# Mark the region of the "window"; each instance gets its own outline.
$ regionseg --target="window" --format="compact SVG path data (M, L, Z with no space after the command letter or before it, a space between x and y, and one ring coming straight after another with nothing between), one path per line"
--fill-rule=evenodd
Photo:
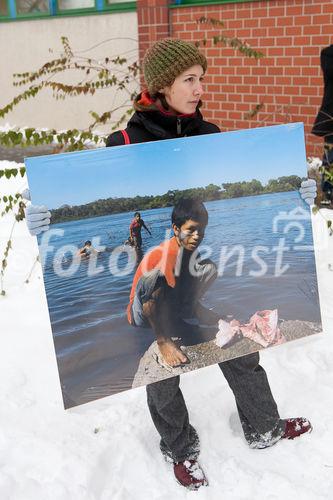
M58 0L58 9L61 10L73 10L90 8L94 8L95 6L95 0Z
M35 14L48 13L49 11L49 5L48 0L16 0L16 10L17 14Z
M104 12L109 13L113 11L131 11L136 10L136 1L130 0L0 0L0 21L3 22L19 19L26 19L46 17L50 16L83 15L99 14Z
M119 3L124 3L124 0L105 0L107 5L111 6L112 5Z

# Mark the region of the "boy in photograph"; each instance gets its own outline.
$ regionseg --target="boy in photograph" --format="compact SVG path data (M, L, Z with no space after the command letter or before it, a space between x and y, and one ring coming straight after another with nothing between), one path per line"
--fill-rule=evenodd
M92 251L92 244L90 240L88 240L83 244L85 245L78 250L78 255L82 256L86 256L86 257L90 256L90 255Z
M90 240L86 240L88 241L85 241L84 246L78 250L78 255L82 257L88 257L93 254L97 254L100 252L94 248Z
M192 328L184 319L196 318L199 323L212 324L217 324L219 317L214 313L204 308L199 301L218 274L215 264L208 260L200 261L198 253L193 255L202 241L208 221L208 212L202 203L196 200L184 199L175 206L172 215L172 228L175 235L169 240L165 241L146 255L137 270L133 282L128 309L128 318L130 323L135 326L151 327L155 334L160 351L166 363L173 367L188 362L187 357L171 338L180 337Z
M141 217L141 215L139 212L135 212L134 217L130 225L130 234L129 241L131 241L134 247L138 249L141 248L142 244L142 239L141 232L143 226L147 232L151 235L151 233L147 226L145 225L144 221Z

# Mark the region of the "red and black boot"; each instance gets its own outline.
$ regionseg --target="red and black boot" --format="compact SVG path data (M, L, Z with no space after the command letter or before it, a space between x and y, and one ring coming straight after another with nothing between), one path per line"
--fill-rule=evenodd
M281 438L283 439L287 439L291 440L301 435L312 431L312 426L309 420L305 418L301 417L297 417L295 418L291 418L284 420L286 423L284 432Z
M196 460L184 460L186 461L174 463L174 472L177 482L183 486L190 490L196 490L202 486L207 486L208 482L200 466Z

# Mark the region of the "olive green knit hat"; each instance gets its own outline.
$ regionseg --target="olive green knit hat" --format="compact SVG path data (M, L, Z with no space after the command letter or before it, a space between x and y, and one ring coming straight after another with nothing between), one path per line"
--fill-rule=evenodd
M178 39L167 38L158 41L153 44L151 48L146 51L143 61L143 67L144 77L150 94L154 94L166 86L170 86L174 82L175 78L187 69L195 65L200 65L205 72L207 68L207 61L205 56L198 50L196 46L191 43Z

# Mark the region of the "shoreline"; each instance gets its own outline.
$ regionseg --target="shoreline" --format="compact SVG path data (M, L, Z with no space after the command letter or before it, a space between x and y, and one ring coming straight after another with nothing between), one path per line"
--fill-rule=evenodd
M243 338L228 347L219 348L215 343L215 339L194 345L182 346L182 349L190 360L189 364L173 368L166 364L163 359L158 348L156 340L151 344L141 359L133 381L132 388L138 387L164 379L169 378L232 359L259 351L266 350L274 345L265 348L250 339ZM296 320L284 320L279 325L281 332L285 337L287 341L283 345L287 344L291 341L317 334L323 333L321 324L308 321Z

